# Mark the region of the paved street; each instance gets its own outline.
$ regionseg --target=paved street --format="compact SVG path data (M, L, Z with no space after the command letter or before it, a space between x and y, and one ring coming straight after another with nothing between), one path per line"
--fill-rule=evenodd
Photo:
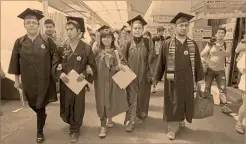
M108 135L105 139L100 139L98 136L100 122L96 112L94 94L93 90L86 95L86 112L81 130L81 135L79 144L84 144L89 143L93 144L100 143L111 144L122 143L178 143L185 144L189 143L224 144L240 144L244 143L244 135L237 134L234 129L235 119L225 115L220 112L220 108L216 105L215 110L215 116L201 120L194 120L193 124L188 124L177 136L176 141L170 141L166 138L167 128L166 123L162 121L163 102L162 89L159 93L152 95L150 105L149 116L144 123L137 126L134 132L130 133L125 132L123 122L125 113L114 118L115 124L114 128L109 130ZM4 144L34 144L36 136L36 118L34 113L27 107L16 113L11 112L20 107L20 103L17 101L12 101L10 102L3 102L4 115L1 119L2 139ZM47 123L45 127L45 133L46 139L45 144L69 144L68 128L70 127L63 122L59 116L59 103L54 103L49 105L47 110L48 114ZM230 107L233 107L236 111L240 105L235 104Z

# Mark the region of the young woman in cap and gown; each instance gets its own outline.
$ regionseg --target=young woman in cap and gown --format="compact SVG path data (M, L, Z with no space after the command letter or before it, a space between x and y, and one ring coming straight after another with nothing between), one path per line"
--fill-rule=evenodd
M126 115L125 124L128 122L126 129L126 131L131 132L134 128L134 123L142 123L142 119L148 115L148 110L149 104L150 94L152 79L154 54L155 54L152 41L147 38L143 37L142 32L143 34L144 27L147 23L140 15L128 21L131 26L132 39L126 45L122 50L122 52L130 69L138 76L126 89L127 90L128 102L130 107Z
M110 29L110 27L106 25L104 25L100 27L96 32L96 43L95 41L92 48L94 53L99 47L100 45L100 38L101 32L105 30L106 28L106 30Z
M113 34L110 30L106 30L101 32L100 46L95 56L96 56L97 69L98 71L96 78L95 85L95 93L97 113L100 119L101 125L101 130L99 134L99 138L104 138L107 134L108 127L112 128L113 127L112 118L117 115L127 111L129 107L128 106L126 94L126 90L120 88L115 82L112 78L116 73L122 69L121 63L123 62L123 57L120 52L120 51L116 49L114 42L114 38Z
M164 73L164 111L163 118L168 124L168 132L167 136L170 140L174 140L177 132L183 127L185 126L184 119L185 119L190 123L192 122L194 111L194 101L195 83L204 79L204 74L199 51L197 44L194 41L187 37L187 34L189 30L189 21L194 17L184 13L178 13L171 22L175 24L176 36L167 40L160 50L155 70L154 78L155 84L162 79Z
M84 87L78 95L74 93L71 89L67 87L66 83L70 82L66 75L72 70L75 70L79 75L76 81L80 82L84 80L84 79L91 83L93 82L96 71L96 64L94 55L90 46L81 40L81 37L85 31L83 18L73 17L67 17L66 29L69 40L63 46L58 48L58 53L61 60L59 64L56 69L57 78L60 78L62 82L60 84L60 115L63 121L70 125L70 143L77 143L80 133L80 127L82 126L85 109L85 96L86 92ZM89 65L94 75L88 73L86 69L87 65Z
M49 38L44 36L39 33L39 20L43 18L42 12L37 10L33 10L28 8L18 16L20 18L24 20L24 26L27 32L27 34L21 37L16 40L14 45L10 62L8 73L15 75L15 88L19 89L22 81L22 88L23 92L27 99L29 105L32 109L37 115L37 142L41 144L44 140L43 127L44 127L47 115L46 112L46 106L51 102L57 101L56 88L55 80L56 81L55 75L51 75L52 68L55 68L59 59L57 53L57 48L55 43ZM21 76L21 81L19 80Z

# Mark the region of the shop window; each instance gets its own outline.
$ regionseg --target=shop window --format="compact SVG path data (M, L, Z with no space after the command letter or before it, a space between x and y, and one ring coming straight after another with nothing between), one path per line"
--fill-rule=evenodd
M208 22L208 26L211 26L212 28L212 36L214 36L218 27L223 24L226 24L227 20L228 19L209 19Z

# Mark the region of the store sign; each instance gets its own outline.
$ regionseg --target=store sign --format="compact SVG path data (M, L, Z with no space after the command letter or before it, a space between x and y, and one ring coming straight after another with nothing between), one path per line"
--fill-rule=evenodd
M227 0L207 0L205 1L206 5L209 5L220 4L224 4L227 3Z
M206 0L206 3L205 1L207 8L216 8L214 9L221 8L225 8L227 5L227 0Z
M244 17L246 16L246 12L236 11L231 13L227 12L229 13L225 12L210 13L205 13L204 16L205 19L220 19L231 18L235 18Z
M170 22L173 18L175 16L165 15L154 15L153 18L153 22L162 22L160 23Z
M156 31L158 27L163 26L164 27L168 27L169 24L163 24L159 25L150 25L146 26L146 29L150 30L154 29Z
M244 4L245 6L246 1L245 3L245 0L207 0L206 2L206 6L208 10L211 9L224 9L226 12L226 10L235 9L233 10L240 8L241 6L242 8Z
M199 9L204 7L205 6L205 2L203 1L191 7L191 12L193 12Z
M211 27L194 27L193 30L193 34L192 32L193 38L195 41L203 41L207 38L212 37L212 31Z

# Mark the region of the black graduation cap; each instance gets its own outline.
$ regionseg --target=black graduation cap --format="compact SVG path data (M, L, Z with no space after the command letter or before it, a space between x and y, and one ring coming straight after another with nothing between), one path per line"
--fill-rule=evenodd
M98 30L99 32L106 29L110 29L110 27L106 25L101 26Z
M71 22L75 24L79 25L79 26L81 30L81 32L85 32L85 30L84 19L80 17L77 17L67 16L67 23L70 22Z
M130 25L131 25L136 21L140 21L141 22L143 26L147 25L147 23L143 18L141 15L139 15L137 16L132 19L126 22Z
M191 15L185 13L179 12L170 22L170 23L177 24L177 22L180 23L188 21L188 22L195 16Z
M38 20L42 19L44 16L42 11L34 9L27 8L27 9L17 16L18 17L22 19L25 19L26 16L31 15L35 16Z

